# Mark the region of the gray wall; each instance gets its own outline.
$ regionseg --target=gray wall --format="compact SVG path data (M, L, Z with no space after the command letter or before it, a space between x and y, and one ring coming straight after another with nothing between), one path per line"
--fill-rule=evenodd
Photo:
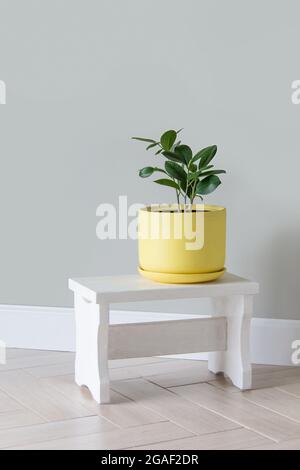
M7 104L0 106L0 195L1 217L0 270L0 303L60 306L71 305L72 298L67 289L67 277L134 272L137 264L136 241L99 241L95 234L97 206L102 202L117 202L118 194L127 194L130 202L148 202L169 201L173 196L169 191L138 179L137 169L148 162L143 147L128 140L131 135L158 135L163 129L183 127L185 140L195 148L215 143L219 145L219 165L229 170L222 187L209 198L209 202L224 204L228 209L228 248L227 265L230 270L258 280L261 284L261 294L256 303L256 316L297 318L299 314L300 228L300 141L299 137L300 107L291 103L291 82L299 77L300 5L298 1L184 0L0 0L0 78L7 83ZM168 305L169 310L186 308L192 311L198 308L195 302L186 306L182 304Z

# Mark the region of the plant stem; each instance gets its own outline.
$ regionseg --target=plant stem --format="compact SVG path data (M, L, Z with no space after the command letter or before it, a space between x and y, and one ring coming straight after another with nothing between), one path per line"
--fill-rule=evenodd
M193 203L195 196L195 191L197 183L197 179L196 179L193 185L192 194L191 203Z
M180 206L179 193L177 189L176 190L177 203L178 207L178 213L180 210Z
M186 185L185 192L184 203L186 204L187 197L187 193L189 185L189 165L190 165L188 162L187 169L187 174Z

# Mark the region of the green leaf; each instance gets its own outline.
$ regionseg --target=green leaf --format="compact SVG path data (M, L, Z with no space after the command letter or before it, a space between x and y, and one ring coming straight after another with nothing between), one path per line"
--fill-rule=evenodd
M149 144L146 148L146 150L148 150L158 145L158 143L156 142L154 143Z
M200 173L201 171L200 176L203 176L214 175L226 173L226 171L224 170L217 170L203 171L201 168Z
M214 165L208 165L206 166L201 168L201 171L207 170L214 167Z
M197 165L196 165L192 163L189 164L189 169L192 173L196 171L197 171Z
M152 167L145 167L140 170L139 171L139 176L143 178L144 178L148 177L152 175L154 171L154 168Z
M139 176L143 178L149 177L150 176L155 172L160 172L165 173L165 171L164 170L157 167L143 167L139 172Z
M202 150L201 150L197 152L192 158L191 162L194 163L200 159L201 158L201 154Z
M170 151L163 151L162 154L163 155L168 159L179 163L185 163L184 159L178 154L175 153Z
M186 173L182 167L178 164L174 162L170 161L167 161L165 164L165 169L169 176L171 176L171 177L181 181L186 182L186 177L187 177Z
M188 177L190 181L192 181L196 179L201 175L202 171L203 170L198 170L194 172L189 174Z
M163 149L160 148L155 154L156 155L158 155L163 152Z
M192 158L192 151L190 147L186 145L178 145L175 150L175 152L176 154L181 156L182 160L188 165L189 162Z
M157 180L154 180L154 182L161 185L170 187L174 188L178 190L180 190L180 188L178 184L172 180L166 179L161 179Z
M213 146L208 147L204 149L203 150L201 156L200 155L199 169L204 167L208 165L217 153L217 146L215 145Z
M163 134L162 135L160 139L161 146L162 146L164 150L169 151L172 147L176 139L177 134L176 131L172 130L168 130Z
M171 150L172 151L174 152L177 146L179 146L181 143L181 141L176 141L178 142L175 142Z
M144 142L152 143L156 143L156 141L152 139L137 137L132 137L133 140L136 140Z
M215 175L225 173L227 172L224 170L220 170L214 169L216 170L205 171L202 169L199 170L189 174L189 180L194 180L199 177L212 175L215 174ZM212 166L214 165L210 165L206 167L205 168L213 167Z
M217 150L217 146L214 145L214 146L207 147L202 149L195 154L192 159L192 161L193 163L199 160L200 159L206 159L207 157L212 155L212 156L209 161L206 161L205 164L206 166L214 156L216 154ZM203 166L205 166L204 165L200 165Z
M196 189L196 194L205 195L212 193L221 183L220 179L216 176L215 175L211 175L206 177L197 184Z

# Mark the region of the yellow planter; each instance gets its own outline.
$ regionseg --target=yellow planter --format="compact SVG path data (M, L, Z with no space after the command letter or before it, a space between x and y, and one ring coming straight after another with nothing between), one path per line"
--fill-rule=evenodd
M174 283L187 283L204 282L214 280L221 276L224 272L226 236L226 211L225 207L198 204L191 207L189 211L183 211L184 206L180 206L180 213L177 205L168 206L164 205L141 208L139 212L139 271L143 276L159 282Z

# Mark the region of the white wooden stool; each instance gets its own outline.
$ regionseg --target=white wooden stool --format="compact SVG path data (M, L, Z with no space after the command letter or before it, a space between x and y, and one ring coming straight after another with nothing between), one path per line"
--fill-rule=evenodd
M74 292L76 325L76 353L75 376L76 383L80 386L86 385L98 403L106 403L110 402L108 359L115 359L201 352L209 352L208 369L215 373L223 372L232 380L233 384L242 389L251 389L250 333L253 299L253 295L258 293L259 287L257 283L239 277L226 272L218 281L200 284L161 284L152 282L137 275L111 276L74 279L69 279L69 288ZM141 301L200 298L211 297L214 304L214 314L208 318L109 325L109 308L111 303Z

